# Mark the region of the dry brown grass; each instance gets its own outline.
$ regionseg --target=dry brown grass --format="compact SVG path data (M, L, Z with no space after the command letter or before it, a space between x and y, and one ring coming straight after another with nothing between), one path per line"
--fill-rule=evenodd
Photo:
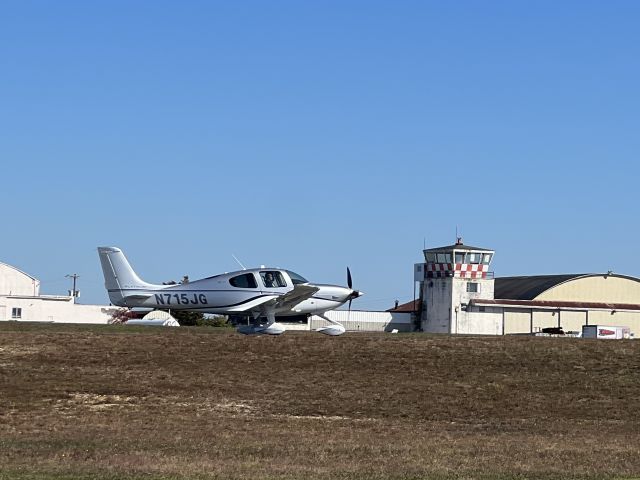
M8 323L0 326L0 478L340 478L595 478L640 476L640 342L518 337L498 338L413 335L351 334L336 338L291 332L279 337L250 337L204 328L83 327Z

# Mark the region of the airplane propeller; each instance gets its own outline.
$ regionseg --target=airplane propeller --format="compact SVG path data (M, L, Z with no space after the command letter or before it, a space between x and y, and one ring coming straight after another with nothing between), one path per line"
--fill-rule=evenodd
M347 267L347 284L348 288L352 290L352 292L349 297L348 310L350 314L352 300L362 295L362 292L355 290L353 290L353 285L351 273L349 267Z

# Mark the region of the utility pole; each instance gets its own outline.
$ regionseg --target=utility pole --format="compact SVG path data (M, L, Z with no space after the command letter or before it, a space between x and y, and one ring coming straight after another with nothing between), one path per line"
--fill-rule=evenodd
M73 298L73 302L75 303L79 293L76 289L76 284L77 280L80 276L78 274L74 273L75 274L69 274L64 276L67 278L72 278L73 280L73 285L72 289L70 293Z

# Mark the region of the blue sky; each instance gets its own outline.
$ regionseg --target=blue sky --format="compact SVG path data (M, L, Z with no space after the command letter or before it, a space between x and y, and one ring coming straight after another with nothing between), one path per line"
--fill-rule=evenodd
M71 285L65 274L78 273L83 303L107 303L95 246L120 245L143 278L154 281L204 276L237 269L231 253L250 266L265 264L291 268L313 280L345 284L345 266L351 266L356 287L367 292L353 307L383 309L413 297L412 264L421 260L424 240L430 248L455 242L456 225L467 243L497 250L493 266L497 276L614 271L640 277L640 256L632 253L639 235L637 201L640 104L640 3L632 1L299 2L127 1L6 1L0 7L0 157L2 161L3 233L0 237L0 259L42 279L43 293L64 293Z

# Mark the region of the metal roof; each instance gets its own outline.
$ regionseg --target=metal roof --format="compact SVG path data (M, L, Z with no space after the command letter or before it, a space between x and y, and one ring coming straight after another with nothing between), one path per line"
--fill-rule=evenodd
M494 250L483 248L466 245L461 243L457 243L452 245L440 247L425 249L424 252L435 253L447 251L458 250L473 251L494 252Z
M565 274L559 275L525 276L496 278L494 285L494 299L500 299L527 300L532 300L545 291L559 284L586 275L584 274Z
M402 304L401 304L396 307L385 310L388 312L417 312L421 310L422 305L421 301L418 299Z

